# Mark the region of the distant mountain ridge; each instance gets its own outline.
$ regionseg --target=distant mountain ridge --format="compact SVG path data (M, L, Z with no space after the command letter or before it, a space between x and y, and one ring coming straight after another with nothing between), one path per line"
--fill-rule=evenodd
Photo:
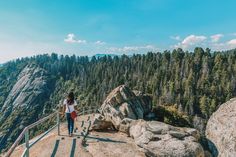
M89 61L90 60L95 57L97 59L105 57L109 57L108 56L112 58L117 57L115 56L120 57L120 55L114 54L107 54L103 53L105 54L96 54L92 56L89 57Z
M116 54L96 54L91 57L95 56L97 58L107 56L115 57L113 56L120 56Z

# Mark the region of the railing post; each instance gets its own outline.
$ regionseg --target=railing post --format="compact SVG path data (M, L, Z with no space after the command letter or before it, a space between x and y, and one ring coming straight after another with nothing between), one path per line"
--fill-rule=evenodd
M27 129L25 133L25 144L26 150L25 157L29 157L29 129Z
M85 113L84 114L85 110L84 112L84 106L83 109L83 116Z
M57 127L58 135L60 135L60 115L58 111L57 113Z

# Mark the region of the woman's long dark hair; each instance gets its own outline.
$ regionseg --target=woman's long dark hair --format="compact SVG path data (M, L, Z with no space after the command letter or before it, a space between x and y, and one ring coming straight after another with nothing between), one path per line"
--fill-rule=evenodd
M70 105L74 104L74 94L75 93L71 92L68 94L67 101L68 105Z

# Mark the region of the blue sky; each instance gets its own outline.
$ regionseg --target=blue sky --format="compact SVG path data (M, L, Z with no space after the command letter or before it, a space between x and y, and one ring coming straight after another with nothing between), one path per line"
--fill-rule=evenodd
M186 50L191 50L196 46L208 47L214 50L222 50L236 48L236 14L235 10L236 0L151 0L0 0L0 63L20 57L31 56L36 54L56 52L60 54L93 55L99 53L125 54L142 53L149 51L156 51L171 50L175 48L180 47Z

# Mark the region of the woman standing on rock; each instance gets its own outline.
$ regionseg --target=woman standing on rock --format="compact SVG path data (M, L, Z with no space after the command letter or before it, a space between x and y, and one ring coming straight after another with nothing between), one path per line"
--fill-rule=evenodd
M74 121L77 116L75 111L75 107L77 104L74 98L74 93L72 92L70 92L65 100L64 99L63 106L63 113L66 114L67 124L68 122L68 133L70 137L72 136L74 128Z

